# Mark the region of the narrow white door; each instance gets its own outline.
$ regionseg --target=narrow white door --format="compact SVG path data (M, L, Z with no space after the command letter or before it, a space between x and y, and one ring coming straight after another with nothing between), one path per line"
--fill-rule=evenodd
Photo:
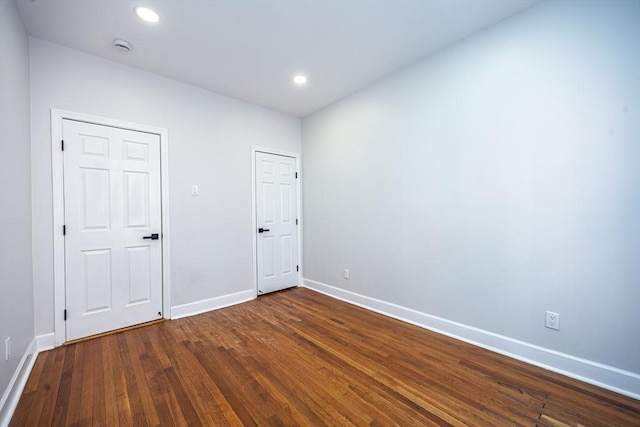
M288 157L260 152L256 152L255 156L256 172L256 182L257 257L258 295L291 287L298 286L298 267L297 263L298 255L297 197L296 176L296 158Z
M159 136L151 134L68 120L63 120L65 238L66 339L71 340L161 318L162 314L160 144Z

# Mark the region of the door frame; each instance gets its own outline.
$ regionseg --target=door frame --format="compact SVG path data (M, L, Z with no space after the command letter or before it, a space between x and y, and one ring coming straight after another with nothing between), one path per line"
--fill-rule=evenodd
M53 208L53 233L54 301L54 346L60 346L66 342L66 330L64 316L64 311L66 306L65 253L65 242L63 234L64 217L64 186L63 175L64 171L63 156L61 145L63 134L63 123L65 119L147 133L158 135L160 139L161 202L162 240L162 276L163 318L169 319L171 310L170 297L170 254L168 170L168 133L167 129L110 118L96 116L57 109L51 109L52 184Z
M302 214L301 186L302 180L300 154L281 150L251 145L252 185L252 196L251 200L252 214L252 265L253 269L252 280L256 298L258 296L257 243L257 233L256 198L256 153L258 152L294 158L296 162L296 173L298 177L296 180L296 195L297 199L296 208L296 216L299 221L297 231L298 259L296 260L299 267L297 274L297 287L302 284L303 271L302 258L303 251L302 248L302 225L303 221Z

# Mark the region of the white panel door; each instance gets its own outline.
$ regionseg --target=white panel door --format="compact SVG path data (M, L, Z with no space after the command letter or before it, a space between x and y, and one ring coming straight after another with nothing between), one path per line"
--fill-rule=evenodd
M258 289L259 295L291 287L298 285L298 238L297 233L298 229L296 216L297 210L296 163L295 158L259 152L255 152L256 176L257 261Z
M162 281L160 139L157 135L68 120L63 120L64 158L65 259L66 325L67 341L157 319L162 317Z

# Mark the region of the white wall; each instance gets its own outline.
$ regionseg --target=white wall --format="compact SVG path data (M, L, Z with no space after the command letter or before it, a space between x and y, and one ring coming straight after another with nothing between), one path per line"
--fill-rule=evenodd
M252 144L300 153L300 122L298 118L232 99L191 86L36 39L31 39L31 64L34 226L34 279L37 335L53 332L53 295L50 109L55 108L167 128L169 133L169 165L171 268L172 305L176 306L252 289L251 161L250 148ZM199 184L200 196L191 196L191 184Z
M307 279L425 313L636 374L640 372L640 1L552 1L545 2L413 65L303 120L304 220L304 274ZM561 331L553 331L544 327L545 309L561 313ZM342 279L343 269L350 268L351 280ZM640 396L640 380L635 380L635 393Z
M28 38L14 2L2 0L0 4L0 350L0 398L4 395L21 359L27 350L34 337L31 241L31 190L29 94L29 53ZM11 337L12 356L5 362L5 341L6 337ZM0 423L4 417L0 407Z

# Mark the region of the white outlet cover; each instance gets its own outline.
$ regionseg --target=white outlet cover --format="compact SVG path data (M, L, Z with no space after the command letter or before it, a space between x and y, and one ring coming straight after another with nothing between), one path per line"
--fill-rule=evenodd
M556 330L559 330L560 316L560 314L549 311L546 312L545 327Z

